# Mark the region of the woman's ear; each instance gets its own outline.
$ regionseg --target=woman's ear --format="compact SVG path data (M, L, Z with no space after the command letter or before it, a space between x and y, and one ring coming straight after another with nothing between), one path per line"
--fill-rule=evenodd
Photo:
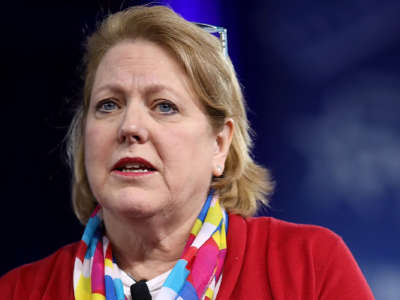
M223 174L224 170L225 161L229 152L230 147L232 140L234 129L234 123L232 118L226 119L223 127L217 135L216 138L214 158L213 167L213 175L217 177L221 176Z

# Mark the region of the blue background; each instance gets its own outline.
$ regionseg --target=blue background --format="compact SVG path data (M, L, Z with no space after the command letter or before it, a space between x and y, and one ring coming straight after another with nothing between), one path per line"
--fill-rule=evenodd
M235 66L249 106L249 117L256 134L254 154L257 161L271 170L277 186L269 209L262 209L260 213L299 223L312 223L330 228L343 237L359 263L378 300L394 300L400 298L400 183L400 2L395 0L277 1L182 1L165 1L188 20L224 26L228 29L229 54ZM2 83L2 158L3 168L1 224L2 240L1 274L16 266L44 257L63 245L80 239L82 228L73 215L69 198L69 172L63 162L63 140L71 115L71 101L79 96L81 71L79 67L85 37L106 13L147 1L61 1L32 3L25 0L14 4L3 4L3 16L0 20L2 37L1 57Z

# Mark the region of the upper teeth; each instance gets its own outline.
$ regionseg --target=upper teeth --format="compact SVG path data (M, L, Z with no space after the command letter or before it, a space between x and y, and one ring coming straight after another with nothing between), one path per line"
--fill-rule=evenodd
M137 173L142 172L146 172L150 170L146 169L128 169L124 168L123 170L122 168L122 172L139 172Z
M129 163L122 167L122 171L125 172L142 172L149 171L149 168L141 164L137 163Z
M125 165L124 168L128 168L126 169L133 168L137 169L140 168L147 168L145 167L141 164L137 163L129 163Z

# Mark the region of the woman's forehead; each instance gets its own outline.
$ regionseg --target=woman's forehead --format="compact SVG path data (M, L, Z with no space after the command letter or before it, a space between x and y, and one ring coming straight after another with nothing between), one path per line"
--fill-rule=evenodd
M183 90L187 93L192 93L189 83L189 79L181 66L171 54L155 43L144 40L137 40L133 41L126 41L119 43L108 50L101 61L97 69L92 91L97 91L111 86L120 88L127 87L145 88L152 92L170 89L179 89Z

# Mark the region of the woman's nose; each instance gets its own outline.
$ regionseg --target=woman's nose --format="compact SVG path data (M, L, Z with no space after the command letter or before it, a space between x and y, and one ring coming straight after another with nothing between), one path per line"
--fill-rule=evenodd
M149 134L148 130L143 122L143 118L139 116L136 112L134 115L127 112L126 113L122 121L120 126L118 135L118 139L120 143L129 143L127 144L139 143L141 144L146 142L148 140Z

